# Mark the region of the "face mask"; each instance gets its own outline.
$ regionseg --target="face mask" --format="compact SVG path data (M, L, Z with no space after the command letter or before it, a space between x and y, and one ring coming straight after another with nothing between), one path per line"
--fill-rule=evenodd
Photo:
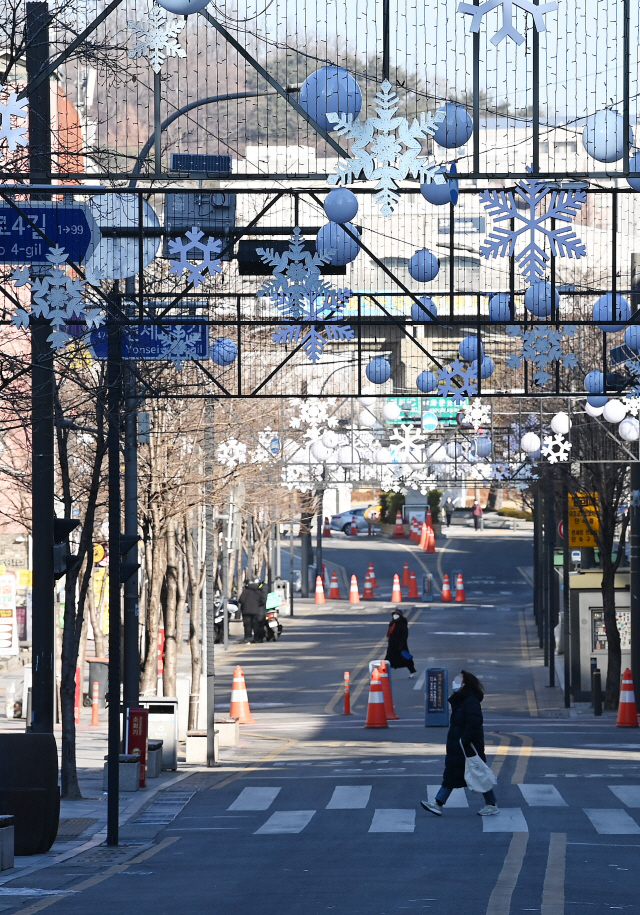
M453 680L452 685L452 689L454 692L459 690L462 686L463 682L461 677L458 676Z
M398 619L399 619L399 614L394 613L393 615L392 613L392 618L394 621Z

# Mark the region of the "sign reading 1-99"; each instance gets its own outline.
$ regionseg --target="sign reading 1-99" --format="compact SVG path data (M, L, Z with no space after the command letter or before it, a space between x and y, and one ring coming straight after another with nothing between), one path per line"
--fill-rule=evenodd
M99 230L93 217L86 207L78 204L47 202L32 204L15 201L20 213L8 205L0 205L0 262L11 264L48 264L46 256L51 246L57 244L63 248L73 263L85 261L89 252L100 240ZM44 233L50 244L40 233Z

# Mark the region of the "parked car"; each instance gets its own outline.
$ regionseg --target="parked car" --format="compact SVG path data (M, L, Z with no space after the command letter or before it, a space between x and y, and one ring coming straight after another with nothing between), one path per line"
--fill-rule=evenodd
M358 508L343 512L339 514L332 515L330 526L332 530L341 531L348 535L351 529L352 518L355 516L358 533L368 533L370 525L364 517L365 508ZM380 527L376 525L371 525L373 532L380 533Z

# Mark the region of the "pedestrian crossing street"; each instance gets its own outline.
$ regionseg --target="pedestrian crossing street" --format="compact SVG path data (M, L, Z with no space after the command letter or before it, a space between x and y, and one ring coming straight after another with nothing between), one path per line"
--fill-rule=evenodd
M517 786L522 796L525 807L501 807L498 815L481 818L483 831L488 833L503 832L528 832L527 811L536 808L576 808L575 804L568 803L554 784L522 784ZM640 815L635 819L621 807L580 807L583 817L579 825L601 835L640 835ZM416 828L416 815L424 816L417 804L415 808L368 808L372 814L368 828L368 833L413 833ZM272 811L267 819L254 831L254 835L297 834L303 832L312 821L319 809L279 810ZM269 812L273 806L286 799L287 790L279 786L244 787L227 809L231 812ZM348 811L365 810L369 807L373 785L337 785L324 809L332 811ZM612 797L627 808L640 810L640 785L618 785L606 786ZM470 807L466 789L455 789L448 800L444 815L450 810ZM433 802L440 784L427 784L427 798ZM482 799L478 796L478 806L482 806ZM424 813L425 817L432 818L430 814Z

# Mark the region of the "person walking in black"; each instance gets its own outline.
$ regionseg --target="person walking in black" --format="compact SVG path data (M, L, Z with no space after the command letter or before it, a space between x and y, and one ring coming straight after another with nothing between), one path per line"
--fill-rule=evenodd
M239 600L242 614L244 629L244 644L264 641L264 623L266 616L266 590L260 578L256 577L246 585L241 594Z
M445 512L446 522L446 526L449 527L452 519L455 508L454 502L450 496L445 500L443 507Z
M396 608L392 613L392 619L387 631L388 647L385 658L390 664L393 669L407 667L409 671L409 678L414 678L417 674L413 659L408 648L408 623L400 609Z
M466 787L465 776L465 756L475 756L474 749L485 763L483 719L481 705L484 695L484 688L476 676L464 670L452 682L452 694L449 698L451 709L451 718L446 744L445 768L441 787L437 793L434 802L421 801L421 806L426 810L438 816L442 816L442 810L453 789ZM497 806L494 791L491 790L483 794L485 805L478 813L481 817L498 814L499 810Z

